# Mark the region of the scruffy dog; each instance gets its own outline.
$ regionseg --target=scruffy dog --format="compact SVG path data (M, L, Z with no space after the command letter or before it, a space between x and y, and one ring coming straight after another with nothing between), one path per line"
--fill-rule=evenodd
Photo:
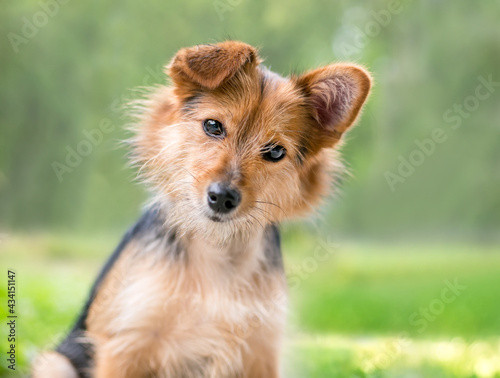
M87 303L73 329L56 351L43 354L34 362L33 373L35 378L86 377L279 377L280 343L286 315L286 278L283 270L278 223L282 220L309 213L328 191L332 167L339 165L334 148L357 117L370 91L371 78L365 69L352 64L333 64L296 76L284 78L263 66L255 48L241 42L227 41L217 44L181 49L166 67L172 86L159 88L142 102L137 131L133 140L135 161L140 167L140 174L152 189L153 199L141 219L126 235L96 280Z

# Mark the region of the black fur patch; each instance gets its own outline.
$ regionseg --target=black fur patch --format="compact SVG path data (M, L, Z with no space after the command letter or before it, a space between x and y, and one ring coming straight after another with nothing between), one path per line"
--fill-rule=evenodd
M202 92L198 92L196 93L185 100L181 109L182 112L187 114L192 112L196 109L200 102L202 97Z
M278 226L274 224L266 227L265 234L265 243L264 252L267 260L270 266L284 271L283 262L281 248L281 241L280 232Z
M77 371L80 377L86 378L91 376L90 371L92 363L94 352L92 344L85 341L83 330L77 329L75 324L74 328L66 338L58 347L56 351L68 358Z
M298 164L301 165L303 164L306 157L308 153L308 148L304 145L303 144L299 146L297 156L296 154L296 159Z
M264 74L261 76L260 87L260 93L261 99L264 95L264 93L267 82L267 79L265 75Z

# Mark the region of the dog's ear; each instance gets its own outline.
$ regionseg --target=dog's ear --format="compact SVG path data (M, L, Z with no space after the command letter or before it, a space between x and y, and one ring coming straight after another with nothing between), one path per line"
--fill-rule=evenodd
M260 63L256 49L251 46L241 42L233 41L228 41L212 45L201 45L193 47L181 49L174 57L167 67L167 72L177 86L193 84L209 89L214 89L230 78L240 69L247 64L252 65L256 65Z
M336 143L347 129L354 123L370 91L372 80L369 73L363 67L347 64L332 64L306 73L296 79L299 86L304 92L313 116L319 127L322 141L327 147Z

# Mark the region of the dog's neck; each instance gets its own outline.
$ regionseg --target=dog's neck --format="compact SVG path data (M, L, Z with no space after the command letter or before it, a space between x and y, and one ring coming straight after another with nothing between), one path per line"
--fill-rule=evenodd
M258 262L264 258L264 252L263 247L264 243L263 238L264 234L263 230L255 230L254 235L248 239L248 235L233 238L220 243L209 240L196 234L197 233L184 235L181 239L186 252L188 264L206 268L207 266L229 268L235 270L245 269L251 271L252 266L257 267Z
M177 248L184 257L185 262L190 265L209 266L221 265L227 268L237 269L244 266L246 270L253 265L257 266L259 262L265 260L265 250L267 243L266 239L270 231L271 225L254 227L239 228L228 222L221 223L211 222L206 229L197 229L187 217L181 218L172 203L164 203L158 206L159 210L158 215L162 220L162 226L169 236L169 238L177 243Z

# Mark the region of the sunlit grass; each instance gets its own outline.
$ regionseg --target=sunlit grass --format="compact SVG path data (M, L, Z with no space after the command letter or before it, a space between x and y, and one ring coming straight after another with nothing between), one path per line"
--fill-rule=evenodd
M342 337L334 335L323 335L315 337L308 335L291 340L287 363L288 367L287 377L425 377L439 378L450 377L500 377L500 338L469 342L459 337L451 339L435 340L416 340L397 337Z

